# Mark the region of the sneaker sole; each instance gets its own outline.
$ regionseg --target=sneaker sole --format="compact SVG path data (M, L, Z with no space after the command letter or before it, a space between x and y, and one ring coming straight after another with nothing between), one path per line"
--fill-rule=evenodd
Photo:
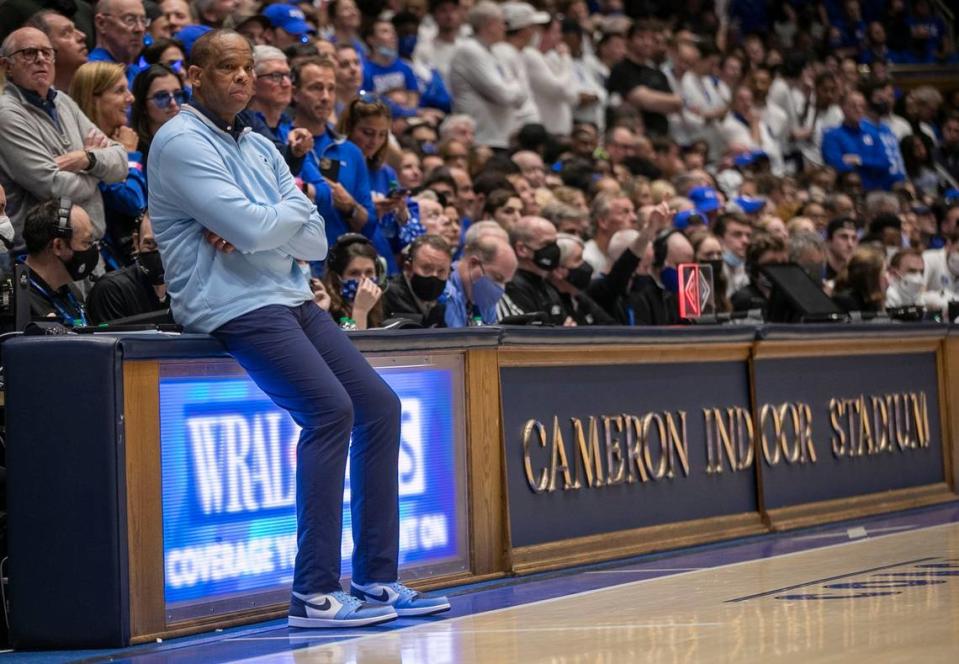
M393 608L399 617L427 616L451 610L451 606L448 602L442 605L437 605L428 607L401 609Z
M399 616L395 613L385 615L365 618L345 619L327 619L292 616L288 616L288 625L291 627L306 628L335 628L358 627L384 623L395 619Z

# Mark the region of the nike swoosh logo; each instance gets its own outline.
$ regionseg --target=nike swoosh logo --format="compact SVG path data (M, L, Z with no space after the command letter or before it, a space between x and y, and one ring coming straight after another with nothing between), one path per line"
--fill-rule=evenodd
M321 611L328 611L333 606L328 598L325 598L321 604L315 604L310 602L306 600L300 600L308 607Z
M364 593L369 597L377 601L384 602L388 602L390 599L390 594L388 590L384 588L381 595L375 595L368 592Z

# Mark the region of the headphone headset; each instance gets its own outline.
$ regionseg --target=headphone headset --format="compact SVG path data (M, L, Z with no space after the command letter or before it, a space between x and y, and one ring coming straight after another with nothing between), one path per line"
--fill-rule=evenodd
M69 241L72 237L73 231L70 221L70 213L73 206L72 201L68 198L62 197L58 199L57 222L56 226L52 230L52 236L55 238L61 238Z
M350 257L346 251L349 246L360 244L366 245L372 248L375 254L376 252L375 248L370 240L364 236L358 233L346 233L338 238L334 244L330 249L326 260L328 268L338 275L342 275L348 264ZM377 283L382 283L385 270L382 259L378 255L375 260L376 278Z
M653 267L659 268L664 265L668 251L668 241L671 236L678 233L682 234L682 231L675 229L668 229L660 232L656 237L653 243Z

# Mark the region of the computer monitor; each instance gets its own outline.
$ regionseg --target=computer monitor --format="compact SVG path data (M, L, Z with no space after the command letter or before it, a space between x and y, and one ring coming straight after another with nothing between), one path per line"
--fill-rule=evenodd
M799 265L792 263L780 263L760 266L760 270L773 284L767 315L768 322L836 322L845 320L846 314L822 289L820 285Z

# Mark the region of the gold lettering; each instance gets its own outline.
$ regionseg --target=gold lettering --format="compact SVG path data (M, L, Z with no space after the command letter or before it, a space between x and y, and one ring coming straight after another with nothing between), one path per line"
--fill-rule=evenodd
M895 422L895 433L896 443L901 451L911 446L911 428L908 416L908 405L902 394L891 395ZM891 398L887 396L887 399Z
M536 433L540 447L546 448L546 430L541 422L534 420L528 420L523 431L523 450L525 471L527 482L534 493L541 493L547 489L549 481L548 472L544 467L540 472L539 479L535 479L530 454L530 438Z
M793 464L799 462L801 454L801 450L799 438L800 428L798 412L795 406L789 403L784 403L778 408L780 425L779 436L779 443L784 456L789 464ZM790 450L790 439L787 435L786 430L787 419L791 422L794 434L792 441L793 445Z
M924 392L920 393L910 393L909 396L911 402L913 418L916 424L916 444L921 448L927 447L929 443L928 416L927 410L926 397Z
M643 457L643 442L642 419L636 416L627 416L626 429L627 441L629 475L629 482L636 482L636 477L633 471L638 470L639 478L643 483L648 482L649 479Z
M576 462L576 484L582 484L582 476L581 471L585 471L587 487L596 487L603 486L603 471L600 457L599 440L596 417L589 416L589 442L585 438L581 421L577 418L572 418L575 442L574 451Z
M714 464L714 456L713 451L714 441L712 421L713 419L713 410L704 408L703 410L704 420L704 428L706 439L706 454L707 458L706 471L707 474L712 474L715 472L721 472L721 467L718 471Z
M844 414L845 406L843 402L832 397L828 404L830 424L834 434L831 440L831 445L834 456L838 458L845 454L846 438L842 427L840 423L840 417Z
M667 412L665 415L669 438L669 477L675 477L674 460L674 454L679 457L679 462L682 468L684 477L689 475L688 447L686 420L686 411L677 411L680 419L680 426L678 430L673 414Z
M556 488L556 477L558 472L562 472L563 476L563 488L564 490L581 488L578 480L574 483L570 470L564 442L558 421L558 417L554 416L551 460L550 479L548 491L553 492Z
M876 437L876 454L890 449L889 415L887 407L882 397L872 396L870 400L872 408L873 427Z
M666 474L668 467L668 462L669 448L663 419L658 413L650 413L643 418L642 427L642 436L645 462L651 476L655 480L662 479ZM654 469L652 461L650 438L649 434L651 426L655 420L660 448L660 458Z
M735 414L738 444L739 464L739 470L748 468L752 466L754 455L754 432L752 418L748 410L738 406L732 409Z
M770 415L773 420L773 426L774 440L778 439L780 427L778 412L771 404L764 404L760 411L760 438L764 459L767 465L774 466L780 462L781 458L781 453L778 444L774 443L771 449L766 434L766 422Z
M717 472L723 472L723 452L725 449L725 455L728 460L730 469L734 471L737 469L737 464L735 446L721 413L718 409L714 409L714 419L716 426Z
M812 414L811 407L805 403L800 403L798 407L801 429L800 437L801 457L803 462L809 461L814 464L817 460L812 431Z
M863 395L860 395L857 406L860 416L860 454L873 454L875 446L871 428L866 399ZM865 451L862 449L865 444Z
M625 464L621 441L619 437L613 437L612 427L615 423L617 433L623 432L623 416L604 416L603 421L605 433L605 440L607 467L607 485L623 484L625 477Z

